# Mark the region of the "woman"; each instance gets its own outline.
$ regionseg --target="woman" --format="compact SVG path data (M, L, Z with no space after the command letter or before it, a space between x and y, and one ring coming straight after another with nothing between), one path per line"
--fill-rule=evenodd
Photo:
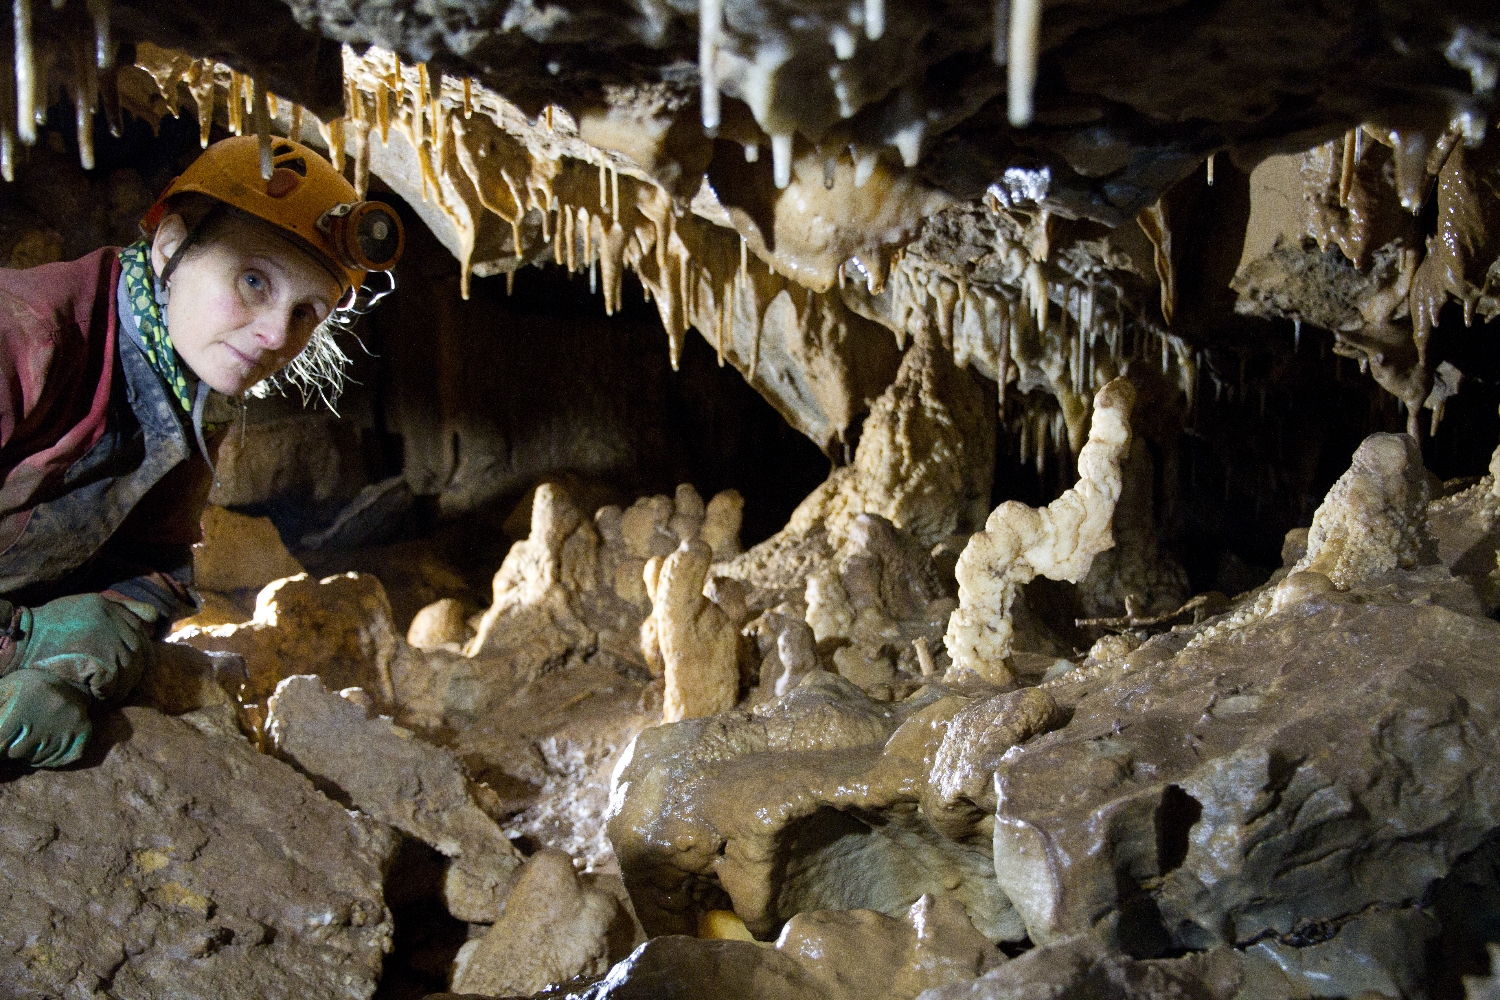
M155 634L189 609L190 551L212 479L211 462L224 404L286 373L306 379L342 360L328 330L354 314L367 270L389 271L402 250L401 222L387 205L359 201L352 186L320 156L294 141L275 139L266 163L256 137L217 142L169 187L141 224L145 239L122 250L104 248L76 261L0 273L0 748L9 759L51 768L78 760L89 735L89 700L124 698L146 668Z

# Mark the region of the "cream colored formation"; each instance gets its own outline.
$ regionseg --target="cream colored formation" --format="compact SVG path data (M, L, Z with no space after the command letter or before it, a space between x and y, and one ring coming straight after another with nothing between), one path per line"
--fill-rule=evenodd
M945 641L955 667L972 670L991 683L1006 684L1015 679L1006 661L1012 647L1011 605L1020 587L1040 575L1077 584L1087 574L1096 554L1115 545L1110 523L1122 488L1121 466L1130 444L1130 416L1135 392L1127 381L1119 378L1100 390L1094 402L1094 416L1088 439L1078 458L1079 482L1040 511L1011 500L992 511L983 530L971 537L958 562L959 606L950 619Z

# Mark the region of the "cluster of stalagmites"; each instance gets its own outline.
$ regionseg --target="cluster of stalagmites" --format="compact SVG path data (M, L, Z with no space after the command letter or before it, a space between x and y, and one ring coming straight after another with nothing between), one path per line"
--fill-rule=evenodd
M402 638L381 585L368 574L309 578L262 521L211 509L196 569L209 596L201 615L178 624L162 662L79 771L23 774L6 784L5 891L20 919L0 929L0 983L47 995L109 981L151 993L167 981L265 997L371 995L415 876L409 844L427 845L430 893L471 931L448 972L454 993L521 997L582 976L547 996L901 997L1153 996L1433 996L1433 953L1472 975L1492 913L1500 798L1500 688L1496 676L1500 488L1492 475L1458 494L1436 488L1406 435L1369 437L1306 529L1289 534L1285 567L1252 593L1149 616L1137 592L1085 655L1039 622L1026 583L1039 574L1078 584L1078 602L1145 577L1159 553L1118 553L1110 582L1094 570L1117 540L1131 540L1132 386L1120 379L1099 389L1076 485L1042 510L1008 502L992 512L963 488L965 393L944 353L916 345L855 453L770 541L740 552L738 494L703 499L692 487L587 514L555 483L534 491L528 537L511 547L485 611L449 599L422 609Z

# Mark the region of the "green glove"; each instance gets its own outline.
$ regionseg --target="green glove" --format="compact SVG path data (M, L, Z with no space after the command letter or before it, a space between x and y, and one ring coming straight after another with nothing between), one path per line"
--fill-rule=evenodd
M134 688L154 651L148 622L154 622L159 614L147 603L122 598L116 601L98 594L89 593L60 598L36 608L20 610L15 651L8 670L30 669L43 672L96 698L106 700L122 698Z
M10 759L38 767L60 767L75 762L81 755L91 731L85 696L76 689L37 670L22 669L0 677L0 750Z

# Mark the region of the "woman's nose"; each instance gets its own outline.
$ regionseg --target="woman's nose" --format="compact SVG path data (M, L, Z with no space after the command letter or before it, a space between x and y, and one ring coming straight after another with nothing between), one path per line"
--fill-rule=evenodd
M269 309L264 311L258 316L254 329L256 339L263 349L269 351L280 351L288 342L291 335L291 318L289 310Z

